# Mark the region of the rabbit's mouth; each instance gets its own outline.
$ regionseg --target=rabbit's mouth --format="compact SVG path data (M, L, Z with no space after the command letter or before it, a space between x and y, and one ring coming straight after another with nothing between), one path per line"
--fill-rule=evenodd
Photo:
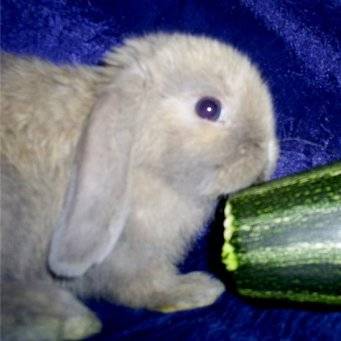
M261 174L257 177L254 183L255 184L260 184L267 181L268 179L269 181L269 178L267 174L267 171L268 170L264 169Z
M218 174L218 183L220 192L219 195L223 192L228 194L236 192L242 189L250 186L254 184L260 183L268 179L267 165L268 163L263 153L257 153L249 153L238 159L234 162L217 168Z

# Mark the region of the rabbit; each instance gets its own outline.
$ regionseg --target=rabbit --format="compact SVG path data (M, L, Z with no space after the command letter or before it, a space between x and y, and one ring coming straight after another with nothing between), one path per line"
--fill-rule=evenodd
M57 65L32 57L22 57L4 53L1 60L2 151L1 162L2 198L2 272L3 294L9 315L16 309L34 311L34 321L28 315L14 324L22 324L37 339L60 338L77 339L98 331L101 325L92 312L75 297L99 297L134 308L143 308L163 312L171 312L203 307L214 303L224 290L223 282L201 271L181 274L177 267L201 233L205 222L213 212L217 198L222 193L232 193L269 178L275 168L279 149L275 129L274 110L270 93L258 70L245 55L223 42L205 36L162 32L127 38L122 45L107 52L102 66ZM49 332L41 328L47 315L51 318ZM6 331L15 340L15 325L10 324ZM44 304L36 298L38 294L54 304Z

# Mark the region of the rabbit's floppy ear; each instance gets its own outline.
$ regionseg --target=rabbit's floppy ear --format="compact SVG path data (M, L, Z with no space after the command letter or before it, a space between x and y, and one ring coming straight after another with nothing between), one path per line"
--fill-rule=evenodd
M57 224L53 233L49 253L49 268L57 275L67 277L75 277L84 274L90 266L101 262L109 254L119 237L124 226L128 208L128 180L130 153L132 142L132 133L126 118L121 111L117 94L107 91L96 103L90 115L88 123L81 137L77 147L75 161L63 206Z

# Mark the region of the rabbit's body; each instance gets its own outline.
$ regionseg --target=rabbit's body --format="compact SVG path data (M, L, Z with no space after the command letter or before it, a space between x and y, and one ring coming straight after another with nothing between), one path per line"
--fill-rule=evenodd
M32 288L40 281L51 287L52 293L57 284L81 294L105 297L129 306L171 311L203 306L213 303L223 290L223 285L217 280L201 272L179 275L176 268L214 208L216 197L223 192L233 192L271 173L277 157L277 146L274 130L270 97L258 74L245 58L231 48L205 38L160 34L134 40L108 55L106 67L61 67L35 60L4 56L2 63L2 200L3 219L2 276L3 280L26 284ZM223 104L222 117L215 122L197 117L194 108L197 99L206 95L219 98Z
M26 279L37 275L46 276L46 253L56 216L60 210L67 184L75 148L86 119L94 102L96 89L100 77L94 71L67 67L63 69L37 60L25 59L4 55L2 59L1 100L2 123L1 127L2 161L3 192L4 215L13 210L13 219L17 219L16 211L20 209L24 224L4 224L3 235L3 268L5 274L11 278ZM14 250L8 248L11 246L15 249L15 257L13 257ZM22 247L17 247L18 242L23 243ZM15 193L17 197L11 197ZM29 250L34 247L35 251Z
M4 212L8 212L14 208L13 220L18 218L17 209L24 211L21 215L24 222L15 228L13 223L5 225L10 231L3 230L4 250L3 274L12 279L49 278L46 256L50 240L68 183L77 142L96 98L96 91L109 83L108 78L99 68L87 69L56 67L41 61L8 57L14 61L4 61L2 108L3 112L2 141L4 188ZM99 265L97 271L89 271L87 282L83 277L81 286L75 280L69 284L92 294L108 292L115 281L120 278L141 271L144 276L147 271L154 271L168 258L174 265L183 257L188 243L207 218L214 205L213 198L206 199L199 198L193 202L186 199L186 193L182 194L167 186L165 182L140 170L139 174L131 185L134 189L129 217L119 243L108 260ZM173 221L175 211L181 217L185 218L183 222L175 225L173 229L165 230L158 234L154 227ZM143 229L134 221L139 219L139 215L145 215L145 225ZM147 207L139 205L146 197L149 198ZM38 95L39 103L32 101L33 97ZM16 102L10 99L16 91ZM17 241L26 243L17 248ZM124 281L121 292L128 285ZM14 202L5 202L12 197ZM12 255L14 245L16 257ZM119 276L113 275L116 270ZM18 195L13 198L13 192ZM146 285L151 286L150 281Z

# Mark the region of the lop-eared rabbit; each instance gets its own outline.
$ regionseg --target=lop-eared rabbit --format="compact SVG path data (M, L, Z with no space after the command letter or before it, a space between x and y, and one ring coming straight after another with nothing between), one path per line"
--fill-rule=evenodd
M1 165L2 207L2 282L3 340L31 340L78 339L99 330L100 324L94 315L75 297L100 297L132 307L168 312L190 309L210 305L223 293L224 285L205 272L178 273L177 267L214 209L217 197L223 193L232 193L270 176L274 168L278 152L271 96L258 71L244 55L222 42L201 36L159 33L126 40L123 45L110 51L105 57L103 66L56 65L34 58L2 54L1 81L1 132L2 154Z

